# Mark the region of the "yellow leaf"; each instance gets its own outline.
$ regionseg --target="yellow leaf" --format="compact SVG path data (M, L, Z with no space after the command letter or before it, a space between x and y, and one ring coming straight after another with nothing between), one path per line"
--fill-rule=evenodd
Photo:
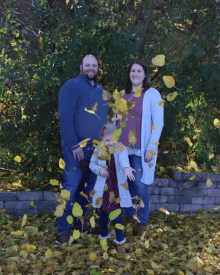
M21 157L20 156L16 156L14 159L15 161L20 163L21 161Z
M23 231L19 230L15 231L10 232L11 235L20 236L23 234Z
M109 202L112 203L115 201L115 195L113 191L111 191L109 195Z
M193 170L196 170L197 172L198 168L198 167L195 161L191 161L190 164L191 167L195 169Z
M1 213L5 212L6 209L5 208L1 208L0 211Z
M32 190L28 188L29 189L25 189L24 191L29 192Z
M163 208L159 208L159 212L160 211L168 215L170 215L169 211L167 211L167 210Z
M112 135L113 136L120 136L122 132L122 129L120 128L116 130L115 130ZM113 140L113 139L112 138L112 140Z
M98 151L95 151L93 154L94 157L98 157L99 153L98 155Z
M28 257L28 252L25 251L23 254L23 257L26 258Z
M65 190L61 190L61 192L60 196L61 196L67 200L70 200L70 191Z
M124 147L122 143L120 142L116 144L116 149L117 147L118 152L122 153L124 151Z
M216 117L216 120L215 118L213 123L215 127L220 128L220 122Z
M165 100L161 99L159 102L159 106L164 106Z
M180 186L181 187L187 186L187 183L185 183Z
M154 132L157 125L155 124L153 124L151 129L153 133L153 130Z
M61 169L65 169L66 164L62 158L60 158L59 161L59 166Z
M219 210L220 208L220 206L213 208L215 210Z
M108 184L106 182L104 189L104 191L107 191L108 189Z
M137 248L135 251L135 254L138 255L142 255L142 249L141 248Z
M95 220L93 215L90 219L90 223L93 228L95 228Z
M120 127L122 128L126 127L126 124L127 118L122 122L124 123L120 123Z
M147 239L145 242L145 247L148 248L149 248L149 241Z
M151 261L151 265L153 269L159 269L160 267L160 265L157 265L155 262Z
M95 204L99 207L102 205L103 199L100 197L98 197L95 202Z
M192 180L197 176L195 175L191 177L190 176L189 180Z
M56 209L55 213L53 214L58 217L59 217L63 216L65 205L61 204L57 206Z
M187 142L189 146L193 146L193 145L189 137L185 137L184 140L187 141Z
M83 211L80 205L76 202L75 202L72 210L72 214L76 217L82 216L83 215Z
M214 154L210 154L209 156L209 160L213 158L214 156Z
M26 224L27 218L27 214L24 214L22 221L21 227L22 225L22 227Z
M39 44L42 44L43 40L43 36L40 36L39 39Z
M136 215L133 215L134 220L135 218L140 224L140 221Z
M173 101L176 97L178 94L179 93L175 92L173 93L169 93L167 96L167 100L169 101Z
M212 186L213 183L212 183L211 179L208 179L206 182L206 184L208 187Z
M59 181L55 179L51 179L50 182L51 185L55 186L59 186Z
M108 258L108 254L109 253L105 252L103 254L103 259L107 260L109 257Z
M139 167L138 171L141 172L141 169Z
M156 56L152 59L152 61L153 65L158 66L164 66L165 62L165 55L161 54Z
M35 245L24 245L20 247L20 249L28 252L29 251L31 251L37 248L36 247Z
M48 258L52 258L53 256L53 251L52 253L51 249L48 249L45 253L45 257Z
M136 132L134 130L130 130L128 136L129 143L133 143L131 144L135 145L137 141L136 135Z
M163 80L165 84L168 88L172 88L175 84L175 81L173 77L171 76L163 76Z
M139 87L135 89L135 92L134 97L138 97L137 98L141 96L143 89L144 88Z
M159 142L152 142L154 143L150 143L157 146L159 145Z
M85 193L84 194L82 190L80 193L80 195L81 195L87 199L88 197Z
M119 196L115 201L117 202L115 203L120 203L121 202L121 198Z
M109 150L109 154L115 154L115 148L117 147L110 147ZM117 138L117 137L116 136L116 138Z
M70 214L69 217L68 215L66 219L68 223L71 224L73 223L73 218Z
M83 109L89 113L94 114L95 114L95 112L91 110L87 110L86 108Z
M121 209L117 209L115 210L111 212L110 211L109 218L109 219L113 220L117 218L121 213Z
M91 138L88 138L84 140L79 143L79 144L81 148L86 146L87 145L87 141L91 140L89 139Z
M120 184L124 187L125 190L129 190L127 183L126 181L124 184Z
M99 257L95 254L97 253L92 253L89 255L89 259L92 261L94 261Z
M12 185L16 187L23 187L23 185L19 182L13 182Z
M80 236L80 231L75 229L74 228L73 234L73 238L74 240L79 238Z
M102 167L108 169L108 166L104 165L101 165Z
M152 150L147 151L153 156L157 154Z
M92 108L93 111L97 111L98 102L96 102Z
M108 245L106 237L105 239L101 239L100 241L101 247L102 245L103 250L107 251L108 249Z
M124 225L117 223L116 222L115 227L118 229L124 230Z
M111 137L112 141L117 142L119 138L117 136L113 136L113 134ZM115 147L113 147L114 149L115 151Z
M91 190L89 194L92 198L96 192L97 191L93 190L92 191Z
M191 125L195 124L195 119L191 117L192 118L189 118Z
M70 29L69 29L64 33L67 34L70 32Z
M103 100L109 100L111 96L111 95L108 91L104 90L103 90L102 94Z

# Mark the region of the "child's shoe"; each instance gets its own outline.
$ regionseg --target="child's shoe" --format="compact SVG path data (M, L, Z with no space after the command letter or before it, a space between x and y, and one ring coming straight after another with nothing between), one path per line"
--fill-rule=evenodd
M126 240L124 237L124 240L120 241L122 242L118 242L115 238L114 242L116 243L117 247L117 252L120 254L125 254L126 253L126 249L124 243L125 245Z

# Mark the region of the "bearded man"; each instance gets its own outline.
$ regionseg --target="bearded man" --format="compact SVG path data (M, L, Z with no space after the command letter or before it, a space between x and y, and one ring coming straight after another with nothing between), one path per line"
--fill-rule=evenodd
M73 217L72 212L73 205L76 201L80 204L83 210L83 215L85 215L86 209L85 205L89 203L84 197L79 194L82 190L86 195L93 189L97 175L93 173L88 167L84 171L84 181L82 181L83 169L83 163L89 164L89 161L93 153L94 149L92 142L93 139L99 140L99 132L101 128L107 121L107 116L108 106L102 97L103 88L97 84L98 66L98 60L92 55L86 55L83 59L80 66L80 74L78 77L68 80L60 90L58 99L59 105L58 116L59 114L61 140L61 144L63 152L63 159L66 164L64 172L62 185L64 190L70 191L70 200L67 200L63 215L58 217L57 224L58 226L56 244L68 243L71 233L71 226L67 221L68 215ZM93 231L88 227L86 225L86 217L83 226L81 222L78 218L74 217L74 229L78 229L82 228L82 232L96 234L100 231ZM85 111L85 107L88 110L92 110L92 107L98 102L96 114L100 117ZM91 138L85 147L81 148L78 143L87 138ZM85 182L87 182L87 187L83 186ZM77 242L74 240L73 244Z

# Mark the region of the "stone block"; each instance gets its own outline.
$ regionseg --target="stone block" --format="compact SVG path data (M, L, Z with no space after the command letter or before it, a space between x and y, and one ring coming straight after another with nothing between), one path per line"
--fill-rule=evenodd
M18 210L23 209L30 209L31 205L30 207L30 201L6 201L5 204L5 208L8 209L14 209Z
M155 185L158 186L168 187L169 183L169 179L165 178L156 178L154 181Z
M160 187L151 187L151 184L148 188L150 196L151 195L159 195L160 193Z
M198 210L203 210L203 204L180 204L180 211L183 212L187 212L191 211L194 212Z
M203 189L201 188L202 189L198 188L192 188L188 190L186 190L181 192L181 196L182 194L183 196L187 194L187 195L192 196L196 196L194 197L200 196L198 197L207 196L208 194L208 190L204 188Z
M201 204L205 205L206 204L214 204L215 202L215 197L192 197L192 204Z
M54 199L55 201L54 196L56 193L51 191L44 191L43 194L43 200L50 201L48 200L54 201Z
M33 191L29 192L22 191L18 192L18 196L17 200L22 201L32 201L43 200L43 191Z
M191 173L190 177L195 176L197 176L193 179L196 181L200 181L198 182L205 181L207 180L207 175L208 174L204 173L191 172Z
M150 197L150 203L166 203L167 201L167 196L157 195L153 195L151 196Z
M17 193L19 192L0 192L0 201L16 201L17 199Z
M155 211L155 204L154 203L150 203L149 211L150 213L154 213Z
M169 187L163 188L161 186L161 191L160 189L161 195L165 195L174 196L179 195L179 188L173 188Z
M17 209L5 209L5 212L3 213L10 215L15 215L17 211Z
M220 197L220 189L212 189L208 190L208 196L211 196Z
M172 170L171 175L172 179L177 180L182 180L182 172Z
M2 201L0 201L0 208L4 208L4 202ZM0 213L1 213L1 212L0 211Z
M168 204L182 204L180 203L185 204L189 204L191 203L191 199L190 196L168 196Z
M207 173L207 179L211 179L212 181L216 181L220 182L220 174L211 173Z
M220 195L219 197L215 197L215 204L220 205Z
M219 205L214 205L206 204L208 205L204 205L204 210L209 210L215 212L220 212L220 208L219 210L212 209L215 208Z
M209 189L214 189L218 188L217 185L217 183L216 182L212 182L212 184L209 188L206 184L206 182L194 182L194 187L197 188L204 188L208 190Z
M30 209L25 209L27 210L23 209L19 209L21 210L17 210L15 214L15 216L23 216L24 214L28 214L37 215L43 212L43 210L35 210L37 211Z

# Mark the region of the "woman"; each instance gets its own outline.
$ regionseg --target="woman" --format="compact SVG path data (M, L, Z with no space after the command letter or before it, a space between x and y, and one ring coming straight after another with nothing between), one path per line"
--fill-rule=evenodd
M122 129L120 140L125 146L129 146L132 150L129 156L130 166L137 171L133 173L136 180L133 182L128 179L129 190L132 197L137 196L141 198L144 204L144 207L138 209L137 215L140 221L137 226L137 232L138 236L142 236L148 223L149 213L150 197L148 189L148 186L154 182L154 174L156 163L157 155L151 155L148 150L152 150L157 154L159 147L151 143L158 142L161 134L164 123L164 107L159 105L159 101L162 99L160 93L155 89L150 87L149 78L149 72L146 63L140 60L134 60L129 68L127 81L125 89L123 97L127 102L131 97L131 101L135 102L135 105L130 113L122 118L121 121L116 121L117 128L120 128L120 124L127 118L126 127ZM137 141L134 148L133 144L129 144L128 137L129 130L135 130ZM132 218L135 213L135 208L130 208L124 211L128 222L134 222L133 218ZM133 97L135 90L139 87L144 88L140 97ZM152 125L156 125L155 130L152 132ZM132 199L133 205L136 203L136 199Z

